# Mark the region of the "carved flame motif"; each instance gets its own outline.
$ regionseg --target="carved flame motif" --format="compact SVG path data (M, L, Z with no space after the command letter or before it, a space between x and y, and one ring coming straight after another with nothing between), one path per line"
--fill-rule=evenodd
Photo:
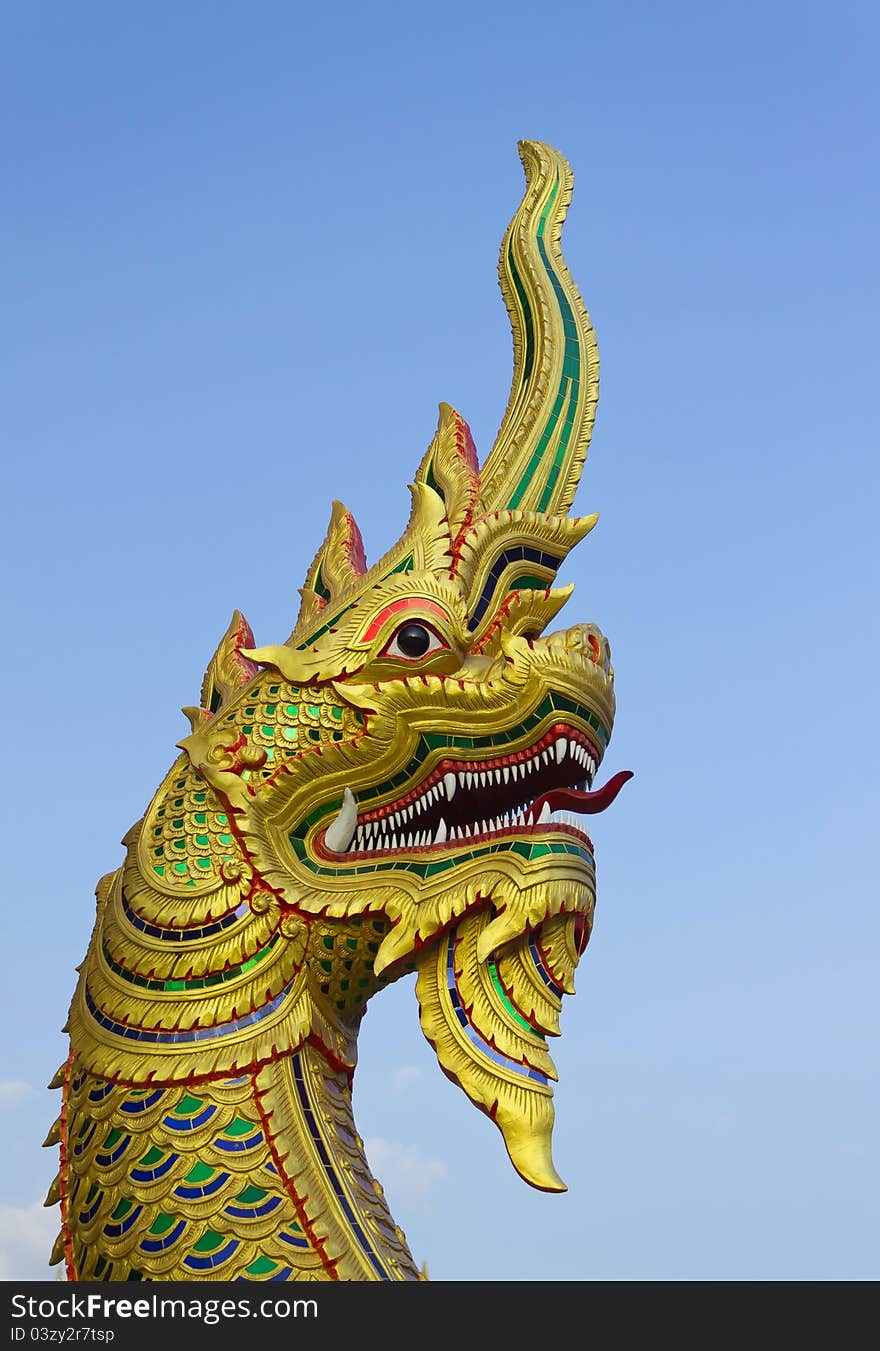
M568 516L587 450L598 394L598 361L590 321L561 257L560 234L573 183L566 160L542 143L520 145L528 188L502 242L499 276L514 335L514 379L502 429L481 471L466 421L447 404L412 485L412 516L398 544L368 569L357 525L340 502L307 575L296 625L285 643L259 647L238 611L209 665L181 752L142 818L126 836L124 864L98 884L98 916L69 1014L70 1057L54 1079L64 1105L46 1143L61 1144L61 1168L46 1203L61 1202L62 1230L53 1255L74 1279L418 1279L420 1274L369 1170L350 1110L357 1035L365 1005L384 985L414 970L422 1027L446 1073L497 1124L516 1170L537 1189L564 1190L551 1159L553 1063L548 1046L590 933L595 896L594 851L580 819L609 805L627 774L593 788L615 717L608 641L589 623L546 634L572 589L556 585L557 570L597 518Z

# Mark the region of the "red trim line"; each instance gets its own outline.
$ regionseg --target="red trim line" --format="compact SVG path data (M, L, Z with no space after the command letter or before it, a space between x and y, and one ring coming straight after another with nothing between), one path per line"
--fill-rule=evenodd
M284 1167L284 1163L277 1148L274 1135L271 1128L269 1115L263 1105L261 1093L255 1075L252 1080L254 1098L269 1149L279 1176L293 1204L300 1223L314 1249L318 1254L330 1280L340 1280L336 1261L328 1256L326 1250L325 1241L318 1237L305 1209L305 1202L300 1198L292 1181Z

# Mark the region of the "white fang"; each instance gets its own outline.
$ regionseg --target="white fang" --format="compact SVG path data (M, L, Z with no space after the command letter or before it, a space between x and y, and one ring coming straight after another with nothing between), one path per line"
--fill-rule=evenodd
M357 823L357 807L356 800L350 789L346 787L343 793L342 805L338 814L325 833L325 844L328 849L336 853L345 853L348 849L354 836Z

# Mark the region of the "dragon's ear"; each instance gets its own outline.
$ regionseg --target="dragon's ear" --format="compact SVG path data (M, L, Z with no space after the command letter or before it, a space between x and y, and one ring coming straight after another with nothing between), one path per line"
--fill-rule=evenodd
M453 539L470 524L476 499L479 491L479 477L477 455L468 424L449 404L440 403L437 431L420 465L415 477L416 483L422 483L436 491L444 502L450 533Z
M248 622L239 610L235 610L229 625L209 663L202 682L200 696L200 708L208 715L214 714L233 695L251 680L258 672L257 666L241 654L241 648L252 648L254 644L254 635Z
M334 501L327 533L307 573L305 583L300 592L302 599L296 627L310 626L324 609L328 602L335 601L359 581L366 571L366 562L361 534L352 514L339 501Z

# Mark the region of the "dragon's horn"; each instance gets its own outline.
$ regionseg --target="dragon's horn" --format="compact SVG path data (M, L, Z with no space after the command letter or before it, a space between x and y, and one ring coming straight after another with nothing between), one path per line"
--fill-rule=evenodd
M340 501L334 501L326 535L307 573L305 584L300 590L302 601L294 634L314 623L328 603L333 601L356 585L367 569L362 538L354 517Z
M571 197L574 175L561 154L541 142L525 141L518 143L527 181L526 193L503 238L499 262L499 281L513 330L514 374L508 405L498 436L481 472L480 513L509 508L529 509L563 516L572 503L588 448L598 397L598 351L590 319L564 262L560 246L561 229Z
M456 410L446 403L440 403L437 431L415 475L415 483L423 483L438 493L443 500L451 535L464 531L470 523L479 488L479 473L476 451L469 426Z
M209 663L202 682L200 696L201 710L216 713L223 704L257 674L257 667L240 653L243 648L252 648L254 644L254 635L249 624L242 613L236 609L228 626Z

